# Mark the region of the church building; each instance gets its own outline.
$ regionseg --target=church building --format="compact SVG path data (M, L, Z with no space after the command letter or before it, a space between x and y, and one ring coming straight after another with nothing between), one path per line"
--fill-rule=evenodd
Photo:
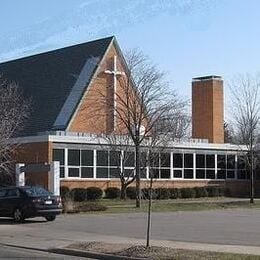
M105 96L113 95L113 91L118 91L115 84L120 84L118 79L127 71L127 66L115 37L109 37L101 39L6 62L0 64L0 72L4 77L14 81L20 86L25 96L31 99L31 116L26 126L13 141L19 143L20 147L16 157L16 162L26 164L49 164L53 161L59 161L60 173L59 180L61 186L66 186L70 188L95 186L104 189L108 187L120 187L120 181L118 177L118 167L111 159L109 146L98 135L109 133L115 126L113 113L100 99L99 92ZM233 195L238 195L248 194L249 181L241 155L247 148L224 142L224 130L223 79L218 76L206 76L192 79L192 139L169 143L162 155L165 159L163 163L158 158L157 173L158 177L155 182L155 187L188 187L214 185L220 185L228 188ZM45 171L25 175L26 184L40 184L48 187L49 176ZM144 187L149 181L149 168L141 175L141 183ZM132 158L126 167L131 170L135 165L133 152ZM113 88L111 93L109 86Z

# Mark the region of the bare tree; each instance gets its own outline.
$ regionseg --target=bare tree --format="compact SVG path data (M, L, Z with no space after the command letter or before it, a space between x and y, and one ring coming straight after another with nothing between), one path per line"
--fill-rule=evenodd
M250 175L250 202L254 204L254 174L256 166L256 162L257 158L256 154L257 144L259 136L260 112L260 84L259 80L255 77L248 75L240 75L237 79L232 82L231 88L234 116L233 122L234 126L234 131L236 131L236 135L241 144L246 145L248 149L247 160L247 164L249 169Z
M100 87L100 91L96 91L99 95L100 105L96 109L95 114L102 118L104 111L109 114L108 119L108 134L116 135L117 134L124 134L129 136L133 144L135 152L135 164L136 196L136 207L140 207L141 197L140 178L141 174L140 155L140 147L143 141L148 138L155 129L158 128L165 132L166 126L173 131L171 122L184 118L180 112L188 104L180 99L175 91L170 89L168 84L165 79L166 75L162 72L141 52L137 50L131 50L126 53L126 59L121 62L119 69L123 72L115 71L104 71L108 74L113 74L114 87L108 85L106 91ZM185 128L187 124L180 121L175 131L181 133L180 128ZM114 64L117 62L115 58Z
M177 109L184 106L183 102L179 98L175 91L169 89L168 84L165 79L166 75L162 72L141 52L137 50L133 50L126 53L126 60L127 66L125 76L119 78L119 88L115 96L117 107L114 106L116 121L119 127L125 128L132 140L135 147L135 159L136 181L136 207L140 207L141 196L140 179L140 146L143 141L150 136L152 132L159 124L164 119L175 118Z
M0 76L0 174L11 174L11 168L13 161L13 157L16 151L18 144L12 143L11 138L16 136L19 132L24 126L25 121L29 115L29 107L30 102L23 97L21 90L15 82L4 79L3 76Z
M234 134L232 126L228 123L229 122L224 121L224 143L234 143Z
M124 134L112 133L111 134L104 135L104 134L100 135L101 140L104 141L106 145L109 144L109 148L110 154L109 158L113 165L117 167L117 171L118 175L113 177L119 177L121 185L121 187L120 192L121 190L120 198L122 199L126 199L126 190L129 185L135 181L136 175L134 174L135 170L135 168L126 167L128 166L130 161L132 161L133 149L133 143L129 135Z

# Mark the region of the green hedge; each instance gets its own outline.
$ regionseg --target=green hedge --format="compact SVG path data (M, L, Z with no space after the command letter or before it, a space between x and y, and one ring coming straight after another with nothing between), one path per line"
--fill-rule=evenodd
M191 198L197 198L210 197L223 196L227 194L227 190L223 187L217 186L209 186L207 187L180 188L156 188L152 189L152 199L164 200L168 199ZM70 191L67 187L63 186L60 189L62 199L65 200L68 198L72 198L75 202L76 201L80 202L86 200L97 200L102 198L103 193L102 189L95 187L90 187L86 189L82 188L75 188ZM120 196L120 189L115 187L110 187L105 190L105 197L110 199L119 198ZM127 198L132 199L136 199L136 187L132 186L126 188L126 192ZM141 189L142 199L149 199L150 195L148 187Z
M208 197L208 193L206 188L204 187L195 187L194 189L196 193L196 198L207 197Z
M86 196L87 200L97 200L102 198L103 193L102 189L101 189L97 187L88 187L86 190Z
M87 197L87 193L86 189L82 188L75 188L71 190L71 196L74 201L80 202L85 201Z
M63 199L61 200L65 200L70 197L70 189L66 186L61 186L60 189L60 197Z
M127 197L130 199L136 199L136 188L134 187L127 187L126 192Z
M181 188L180 190L181 194L181 198L195 198L196 196L196 192L194 188Z
M116 187L110 187L106 189L105 192L105 197L111 199L118 198L120 197L120 193L121 193L120 189Z
M180 189L176 188L169 188L170 198L171 199L176 199L181 198L181 193Z
M170 190L167 188L157 188L156 187L155 192L157 199L162 200L171 198L170 197Z

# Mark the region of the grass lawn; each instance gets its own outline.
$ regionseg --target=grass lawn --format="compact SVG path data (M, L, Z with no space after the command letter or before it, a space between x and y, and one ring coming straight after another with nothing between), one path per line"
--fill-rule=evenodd
M250 204L249 200L240 200L229 198L209 198L205 199L189 199L167 200L154 200L152 203L152 212L165 212L188 211L193 211L210 210L219 209L242 208L260 208L260 201L256 200L254 204ZM130 213L145 212L147 211L148 201L146 200L142 201L140 210L135 207L135 200L126 200L124 201L116 199L104 199L94 202L82 202L79 204L88 204L90 203L103 205L107 207L107 211L103 211L100 213Z

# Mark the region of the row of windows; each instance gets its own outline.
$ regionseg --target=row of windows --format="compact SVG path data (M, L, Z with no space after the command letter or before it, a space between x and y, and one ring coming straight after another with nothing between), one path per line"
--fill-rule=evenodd
M180 153L167 153L152 153L150 157L149 172L146 167L147 165L147 155L142 151L141 156L142 179L152 175L156 178L167 179L171 178L171 168L172 170L172 178L197 179L232 179L236 177L240 179L248 178L245 169L245 160L243 156L237 156L230 154L226 155L222 154L195 154L195 156L191 153L184 154ZM61 178L68 177L95 178L118 178L120 171L124 164L124 170L129 174L134 174L135 156L134 152L110 151L97 150L94 152L93 150L59 149L53 149L53 160L60 161L60 174Z

